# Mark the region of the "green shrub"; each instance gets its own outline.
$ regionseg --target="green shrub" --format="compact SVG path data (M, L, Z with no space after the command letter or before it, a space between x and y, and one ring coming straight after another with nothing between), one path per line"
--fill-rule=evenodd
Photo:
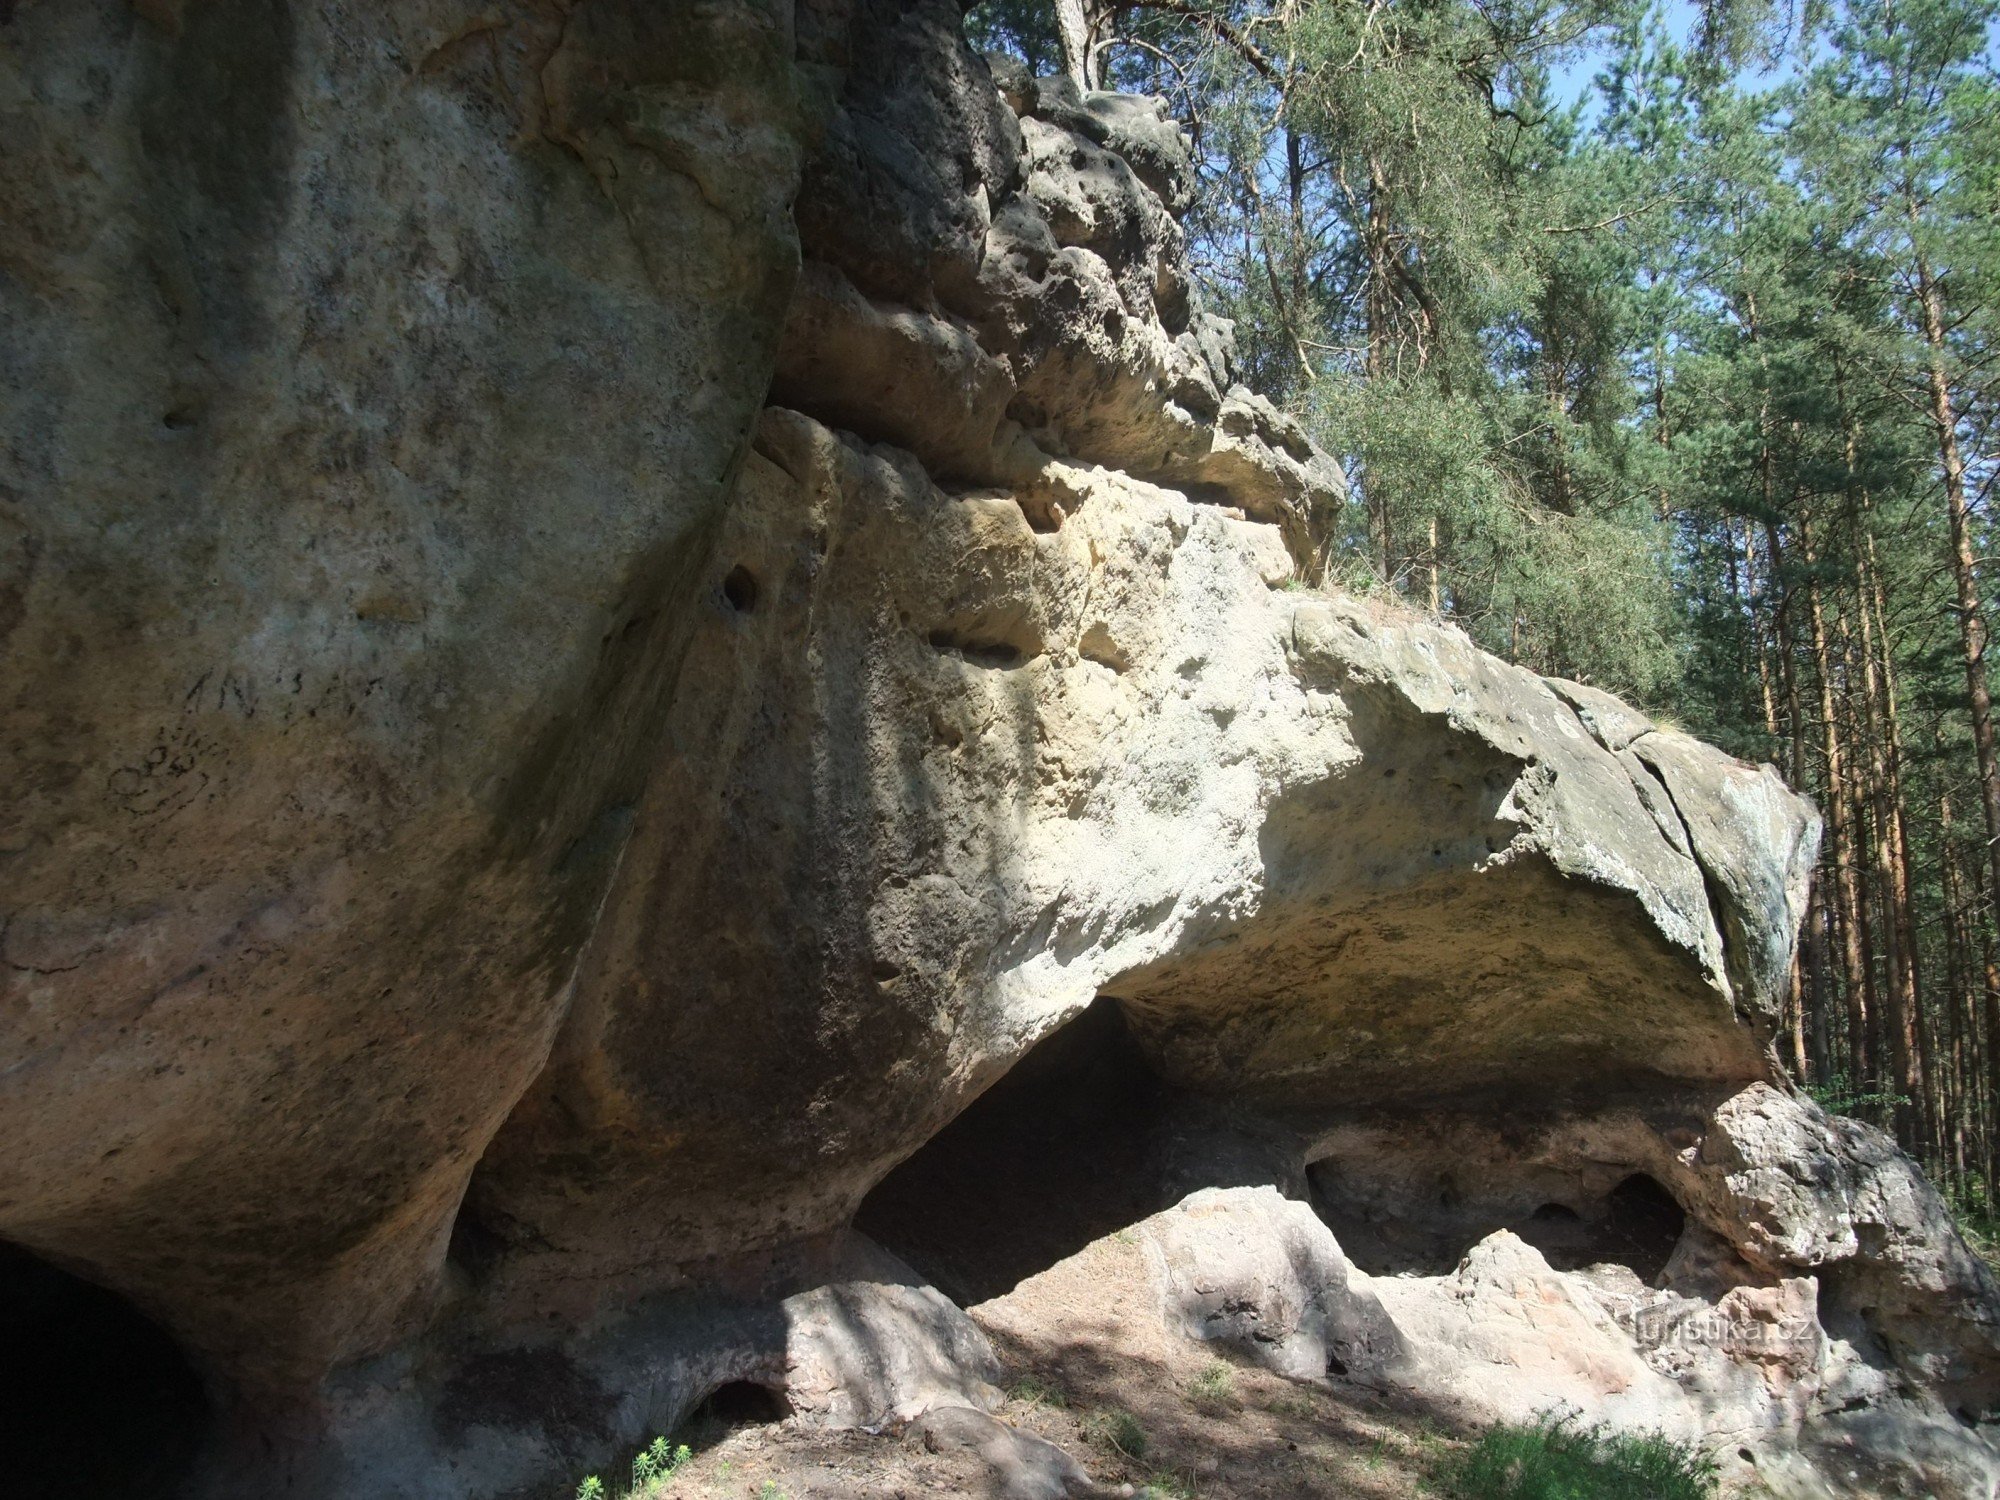
M1959 1184L1944 1183L1941 1189L1958 1228L1970 1249L1983 1260L1996 1275L2000 1275L2000 1216L1983 1181L1972 1179Z
M1008 1396L1025 1403L1044 1406L1056 1409L1066 1409L1068 1405L1068 1394L1058 1385L1044 1381L1032 1375L1020 1377L1008 1390Z
M1143 1427L1131 1413L1116 1407L1093 1413L1084 1425L1090 1436L1134 1460L1143 1458L1148 1446L1148 1437Z
M667 1492L661 1487L682 1467L692 1460L693 1454L688 1445L671 1446L665 1437L655 1437L650 1444L640 1449L632 1459L630 1488L621 1492L626 1500L653 1500ZM576 1500L614 1500L613 1492L598 1475L590 1475L580 1483L576 1492Z
M1582 1426L1574 1413L1546 1415L1529 1424L1503 1424L1488 1430L1473 1446L1442 1462L1437 1475L1448 1493L1460 1500L1707 1500L1716 1493L1715 1466L1695 1450L1655 1433L1614 1432L1599 1425Z
M649 1446L640 1450L632 1461L632 1495L639 1495L658 1480L666 1479L693 1458L689 1445L670 1446L665 1437L656 1437Z
M1235 1404L1237 1395L1234 1372L1228 1364L1216 1359L1205 1365L1189 1382L1189 1396L1196 1405L1207 1408L1226 1408Z

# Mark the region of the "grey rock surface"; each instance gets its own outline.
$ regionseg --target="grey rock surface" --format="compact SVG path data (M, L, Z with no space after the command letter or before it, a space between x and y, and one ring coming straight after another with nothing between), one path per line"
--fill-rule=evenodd
M912 1420L937 1407L992 1409L1001 1400L997 1385L1004 1374L985 1336L960 1309L930 1287L843 1282L797 1294L783 1302L787 1328L785 1391L795 1414L831 1427L860 1427Z
M994 1475L994 1493L1002 1500L1055 1500L1102 1493L1076 1459L1059 1446L1005 1424L984 1411L962 1406L935 1406L925 1413L917 1424L928 1447L972 1449L984 1460Z

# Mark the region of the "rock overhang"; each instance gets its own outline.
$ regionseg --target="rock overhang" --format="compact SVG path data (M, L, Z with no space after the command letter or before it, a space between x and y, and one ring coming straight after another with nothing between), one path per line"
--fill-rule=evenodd
M657 31L604 16L554 37L523 21L439 33L418 111L381 116L421 138L439 109L495 246L556 233L530 278L576 327L531 326L517 351L484 319L424 324L441 371L561 370L516 390L494 462L406 470L417 430L347 391L400 438L328 454L349 498L462 492L494 503L423 531L421 554L451 563L432 604L401 574L356 593L355 736L225 670L217 703L139 700L194 659L133 657L108 676L117 721L186 727L162 757L256 792L230 815L161 804L130 848L138 887L96 914L111 946L188 966L69 977L59 924L16 918L6 931L37 1056L1 1081L20 1100L104 1100L134 1079L147 1140L36 1128L50 1171L0 1188L0 1229L132 1292L210 1356L222 1387L322 1391L325 1373L405 1340L404 1383L420 1348L507 1346L557 1313L579 1347L636 1306L827 1284L843 1226L872 1187L1061 1023L1109 995L1161 1077L1190 1096L1278 1119L1292 1177L1429 1115L1460 1122L1462 1154L1516 1167L1536 1150L1522 1118L1539 1110L1619 1170L1644 1170L1761 1276L1821 1266L1898 1328L1912 1370L1984 1391L1983 1286L1902 1159L1786 1095L1769 1051L1818 825L1768 768L1745 767L1591 689L1506 667L1445 626L1315 590L1348 501L1340 471L1289 418L1236 383L1227 328L1199 309L1180 260L1185 146L1158 106L986 70L946 6L862 4L849 23L814 9L711 17L720 82L651 55ZM239 870L210 833L265 823L288 787L354 837L339 859L279 878L285 839ZM283 443L234 418L199 437L253 475ZM349 142L361 196L371 150L407 168L400 146L307 109L308 126ZM261 650L322 640L276 601L245 639ZM375 22L328 11L300 45L339 53ZM212 1089L171 1072L220 1041L230 1061ZM79 712L73 758L124 755ZM493 85L486 47L553 90ZM491 694L420 671L462 656ZM117 1002L144 991L143 1035L118 1030ZM225 719L257 689L268 712L254 730ZM526 108L505 150L478 133ZM261 552L230 574L253 596ZM520 535L564 544L535 563ZM273 1182L324 1189L287 1204Z

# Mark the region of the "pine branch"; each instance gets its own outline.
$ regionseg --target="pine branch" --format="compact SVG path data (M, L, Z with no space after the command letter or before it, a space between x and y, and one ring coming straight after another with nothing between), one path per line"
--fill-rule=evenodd
M1543 232L1550 235L1561 235L1593 232L1608 228L1640 216L1662 206L1682 204L1686 201L1682 195L1671 194L1658 197L1640 206L1622 211L1593 223L1573 225L1547 226Z
M1282 85L1284 76L1267 54L1230 22L1221 16L1185 0L1128 0L1129 8L1163 11L1197 21L1206 27L1268 81Z

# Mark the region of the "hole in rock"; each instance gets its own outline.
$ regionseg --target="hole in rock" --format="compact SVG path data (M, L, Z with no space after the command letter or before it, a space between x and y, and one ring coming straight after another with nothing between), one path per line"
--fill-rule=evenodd
M1509 1182L1503 1174L1446 1186L1429 1195L1384 1190L1386 1162L1372 1162L1365 1172L1333 1158L1313 1164L1308 1171L1314 1207L1359 1269L1375 1275L1413 1274L1432 1276L1448 1274L1477 1243L1505 1228L1536 1249L1557 1271L1579 1271L1595 1265L1622 1265L1649 1284L1662 1274L1686 1225L1684 1212L1662 1186L1645 1173L1628 1175L1606 1194L1566 1203L1547 1198L1535 1207L1535 1182Z
M748 613L754 609L758 595L758 586L754 576L745 566L737 565L731 569L722 582L722 593L727 604L738 613Z
M1539 1249L1555 1270L1572 1271L1603 1263L1627 1267L1642 1280L1650 1283L1666 1268L1686 1224L1683 1210L1658 1182L1644 1174L1631 1174L1612 1189L1590 1214L1580 1214L1562 1204L1544 1204L1526 1223L1511 1226L1522 1239Z
M209 1408L200 1382L173 1338L116 1294L65 1272L20 1248L0 1242L0 1493L12 1495L172 1495L192 1464L207 1428Z
M1027 657L1019 647L1007 641L978 639L962 637L945 629L929 633L928 641L932 648L941 652L954 652L971 664L993 668L1005 669L1020 666Z
M1167 1206L1156 1151L1167 1112L1168 1090L1144 1058L1116 1001L1102 998L1043 1040L937 1135L875 1186L858 1211L855 1225L963 1306L997 1296L1086 1246Z
M712 1391L691 1409L680 1425L676 1439L697 1450L712 1447L739 1429L781 1422L792 1414L790 1403L782 1391L756 1382L740 1380L726 1383Z
M1633 1174L1618 1185L1610 1195L1608 1222L1612 1241L1610 1254L1603 1257L1631 1267L1641 1278L1650 1281L1662 1273L1685 1230L1685 1212L1661 1184L1647 1174Z

